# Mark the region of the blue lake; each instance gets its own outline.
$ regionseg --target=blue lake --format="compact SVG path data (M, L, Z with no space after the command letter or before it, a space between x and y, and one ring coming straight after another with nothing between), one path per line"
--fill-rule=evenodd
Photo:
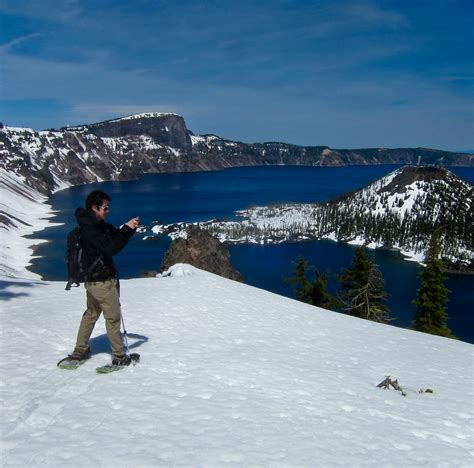
M359 166L336 168L297 167L283 166L238 168L214 172L163 174L146 175L140 180L124 182L107 182L76 187L61 191L50 197L49 202L58 213L53 221L65 224L47 229L34 236L51 242L38 246L37 253L40 257L34 260L32 270L51 280L65 280L64 255L66 234L75 226L74 210L83 204L85 198L91 190L99 188L110 194L112 201L108 222L119 225L134 216L140 216L141 224L150 225L154 220L165 223L203 221L211 219L234 219L234 211L252 206L283 202L314 202L327 200L351 190L359 188L400 166ZM242 273L245 283L292 298L292 288L283 280L292 275L293 263L299 255L304 255L310 263L329 275L329 289L337 293L335 276L351 263L353 247L329 241L263 246L247 245L229 246L233 266ZM370 251L384 276L394 326L408 327L415 311L411 301L415 297L420 269L417 264L403 260L399 253L386 251ZM449 325L456 336L465 341L474 342L473 296L474 276L448 275L446 283L451 292L447 309L450 317ZM144 270L159 270L162 257L170 242L170 238L162 237L155 241L142 241L144 235L137 234L116 260L122 279L136 277ZM474 179L474 168L451 168L455 173L472 183Z

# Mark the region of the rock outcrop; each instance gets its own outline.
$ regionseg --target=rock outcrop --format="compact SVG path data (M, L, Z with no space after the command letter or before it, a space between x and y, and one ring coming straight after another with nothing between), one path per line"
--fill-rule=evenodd
M187 238L178 238L173 241L164 256L161 265L161 271L166 271L173 265L179 263L185 263L218 275L226 278L242 282L243 280L242 275L231 266L230 261L230 255L227 247L212 236L207 231L203 230L196 226L189 226L187 232Z
M139 114L128 117L75 127L66 127L61 129L61 131L77 131L90 133L101 138L122 138L132 136L147 136L153 139L157 143L162 145L184 150L188 152L192 150L192 144L189 132L183 118L176 114L146 113L148 114Z

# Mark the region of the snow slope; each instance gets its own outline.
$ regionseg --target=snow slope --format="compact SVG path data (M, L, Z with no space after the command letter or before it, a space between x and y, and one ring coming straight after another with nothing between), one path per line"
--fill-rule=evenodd
M48 226L58 225L47 220L55 215L50 206L45 203L46 197L25 184L21 177L5 170L0 167L0 276L19 277L34 279L40 279L39 275L30 272L27 268L32 258L34 245L39 244L43 240L36 240L26 239L25 236L41 230Z
M437 466L473 466L472 346L465 343L379 324L320 309L179 264L165 277L122 281L122 303L132 351L141 353L142 363L117 373L98 376L93 368L110 360L103 321L99 321L92 340L93 359L76 371L59 370L54 364L72 349L84 302L83 287L66 293L62 283L7 279L0 280L1 312L1 466L131 467L158 466ZM387 374L398 378L400 385L408 390L408 396L375 387ZM433 394L415 392L421 387L434 389Z

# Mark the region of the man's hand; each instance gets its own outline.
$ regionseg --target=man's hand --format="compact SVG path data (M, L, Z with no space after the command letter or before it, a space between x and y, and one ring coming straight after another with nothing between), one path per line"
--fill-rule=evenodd
M132 229L136 229L139 225L139 217L136 217L131 219L125 224Z

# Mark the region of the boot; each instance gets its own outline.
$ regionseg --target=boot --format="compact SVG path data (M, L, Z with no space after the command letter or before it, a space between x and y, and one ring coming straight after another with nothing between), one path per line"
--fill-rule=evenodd
M114 357L112 361L112 365L117 366L129 366L132 360L130 356L128 355L124 355L122 356L118 356Z

